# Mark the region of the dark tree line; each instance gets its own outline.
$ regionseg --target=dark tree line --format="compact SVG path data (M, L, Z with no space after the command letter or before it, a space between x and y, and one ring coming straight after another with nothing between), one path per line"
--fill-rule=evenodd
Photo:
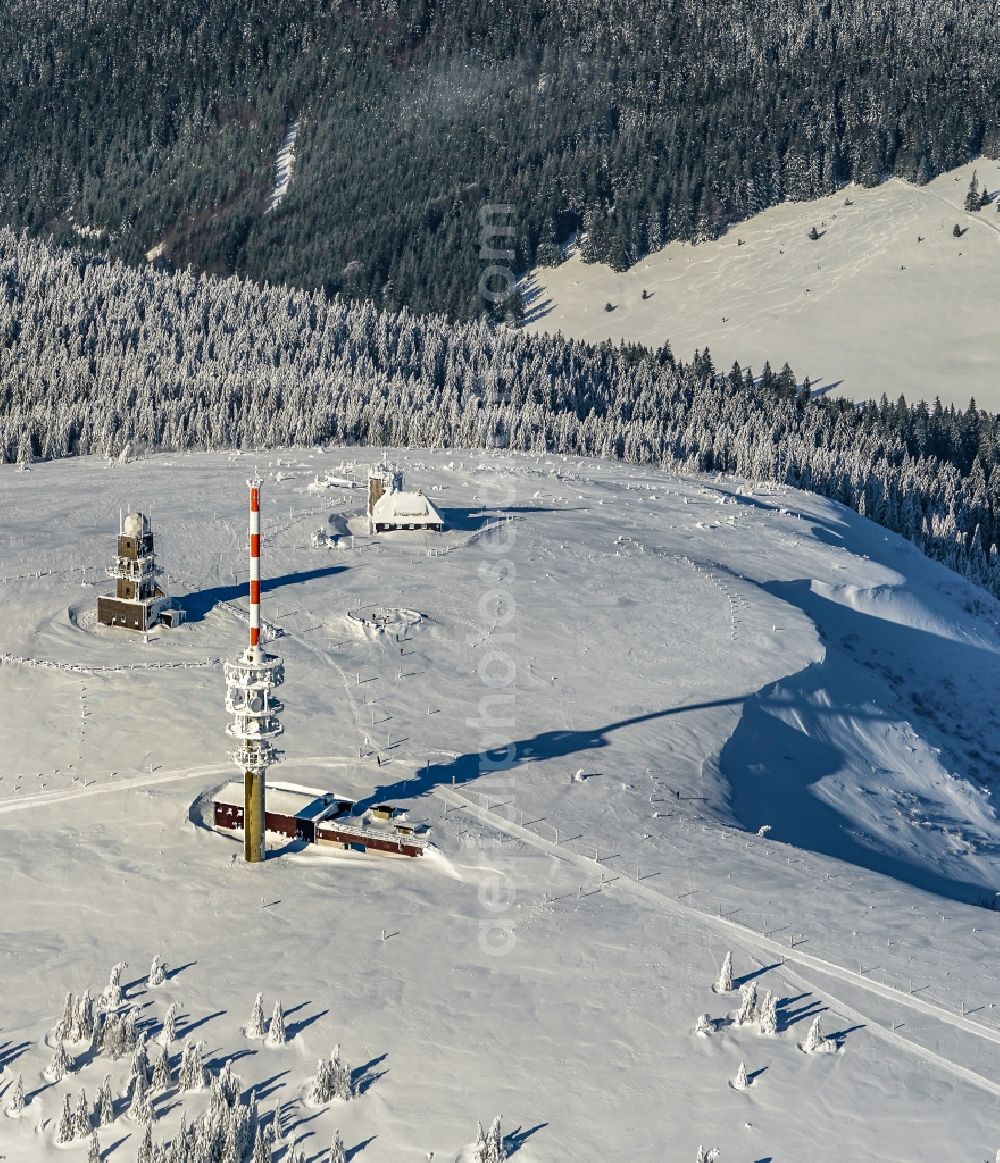
M959 0L721 0L519 0L239 0L15 0L0 8L0 222L102 247L136 265L160 242L171 265L246 276L467 319L481 314L478 210L486 203L510 203L517 220L515 267L557 259L560 245L574 230L585 230L584 256L624 268L671 238L704 238L780 200L814 198L851 179L871 185L892 174L920 182L981 152L999 153L1000 29L995 3L969 4ZM289 125L300 121L294 181L282 205L266 214L276 151Z
M685 365L661 351L533 336L480 320L464 323L330 300L322 292L257 286L238 279L155 272L53 248L0 228L0 459L9 461L92 453L118 455L124 448L173 450L334 442L392 446L490 448L573 453L693 470L731 472L752 480L777 480L836 499L910 539L927 552L1000 596L1000 418L980 411L883 401L857 406L845 400L811 397L789 369L718 373L706 351Z

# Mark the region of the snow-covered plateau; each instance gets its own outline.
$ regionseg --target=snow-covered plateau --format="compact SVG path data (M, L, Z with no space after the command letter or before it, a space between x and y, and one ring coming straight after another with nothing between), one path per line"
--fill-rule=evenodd
M336 1131L357 1163L474 1163L476 1127L501 1115L506 1154L519 1163L689 1163L716 1147L720 1163L916 1163L993 1159L1000 1142L1000 935L1000 832L992 797L1000 750L994 678L1000 650L1000 604L899 538L832 502L792 490L569 458L474 452L389 452L444 516L446 532L365 534L364 489L309 487L325 478L362 483L381 449L163 455L120 465L91 458L0 468L0 917L0 1156L15 1163L88 1156L84 1140L57 1147L65 1096L94 1103L111 1075L110 1123L96 1131L103 1159L131 1163L141 1154L143 1097L127 1091L133 1055L66 1040L67 1074L53 1069L66 993L99 995L122 960L120 1010L147 1039L150 1060L172 1002L167 1084L150 1092L153 1143L169 1141L210 1106L211 1091L177 1089L184 1043L197 1043L211 1077L229 1065L277 1138L272 1159L325 1161ZM408 809L409 823L429 825L432 848L418 860L332 853L270 836L267 862L245 866L239 841L202 826L203 796L231 777L221 661L245 644L247 478L263 476L263 614L285 666L282 761L269 778ZM188 612L184 625L141 636L95 624L123 509L150 515L163 581ZM355 1097L318 1096L316 1064L339 1045ZM280 999L287 1039L258 1037L257 993L265 1020ZM163 958L163 984L146 984L153 956ZM189 1085L200 1069L190 1049L183 1073Z
M659 346L668 341L675 355L686 360L707 346L717 367L727 370L735 360L759 373L766 360L777 370L788 361L800 380L808 376L815 388L856 399L887 397L967 406L971 397L987 411L1000 411L1000 332L996 319L1000 293L1000 162L982 158L919 187L894 179L874 188L849 187L824 199L780 205L732 228L720 239L694 245L676 241L621 274L602 264L585 265L576 252L558 268L536 268L526 285L528 329L597 342L609 338ZM978 212L966 212L964 202L973 173L994 200Z

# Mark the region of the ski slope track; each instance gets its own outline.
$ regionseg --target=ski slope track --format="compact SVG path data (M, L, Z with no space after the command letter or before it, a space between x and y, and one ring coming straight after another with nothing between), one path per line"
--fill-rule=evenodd
M598 342L607 339L637 342L656 348L666 343L684 361L708 346L716 366L727 372L735 360L759 374L766 360L776 372L787 360L801 382L808 376L815 391L857 399L905 396L910 403L936 398L964 409L973 397L981 409L1000 411L1000 335L995 322L995 305L1000 299L1000 162L983 157L917 188L895 179L875 188L850 187L815 202L782 204L730 229L721 239L696 244L672 243L620 274L601 264L585 265L576 251L558 268L537 268L524 283L528 329ZM979 212L966 212L964 201L973 172L994 200Z
M63 1100L94 1099L106 1073L117 1096L128 1092L129 1062L69 1045L70 1073L55 1083L45 1074L66 992L98 994L121 959L125 996L150 1040L176 1002L175 1070L185 1040L201 1040L212 1073L229 1062L276 1131L275 1163L290 1160L293 1143L321 1163L337 1130L355 1163L473 1163L476 1122L502 1115L508 1153L518 1163L693 1161L699 1144L719 1147L721 1162L916 1163L992 1157L1000 1143L991 1097L1000 1093L1000 913L1000 827L995 808L1000 732L994 676L1000 651L1000 604L891 534L829 501L785 488L558 456L330 448L156 456L124 464L83 459L0 469L0 821L0 1156L23 1163L87 1156L82 1144L55 1145ZM403 810L432 842L420 860L324 851L271 835L264 865L244 866L240 839L206 827L211 792L231 777L221 661L241 650L247 634L246 479L263 476L263 616L269 647L284 658L282 759L269 778ZM189 617L143 638L97 626L94 608L123 510L151 501L160 575ZM310 489L317 477L365 482L369 465L388 455L445 516L446 532L366 535L363 489ZM153 1099L153 1140L164 1143L207 1110L208 1095L171 1087ZM313 1106L308 1096L317 1061L337 1045L356 1071L357 1097ZM119 1097L113 1124L97 1131L105 1160L133 1163L142 1135ZM283 1004L289 1040L275 1047L243 1035L256 993ZM777 1034L735 1023L742 984L777 997ZM801 1048L816 1017L836 1052L809 1055ZM725 953L733 951L735 989L714 992ZM4 1114L18 1073L26 1096L20 1118ZM145 983L154 954L167 965L163 985ZM742 1061L750 1086L732 1089Z

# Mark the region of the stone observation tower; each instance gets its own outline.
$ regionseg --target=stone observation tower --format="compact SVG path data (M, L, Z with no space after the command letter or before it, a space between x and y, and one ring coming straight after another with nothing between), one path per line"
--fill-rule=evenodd
M244 853L246 862L255 863L264 860L265 806L265 772L280 757L270 741L283 731L277 716L283 707L274 695L274 689L284 681L283 664L280 657L265 653L260 646L260 503L261 481L256 478L248 482L250 493L250 623L249 646L241 654L225 663L226 685L226 710L233 718L226 731L237 743L236 750L229 754L244 774Z
M120 517L116 557L106 572L116 583L115 595L98 596L97 611L99 623L145 633L158 623L177 625L183 618L183 611L173 606L156 579L159 570L155 563L154 540L149 520L142 512L130 512L126 517Z

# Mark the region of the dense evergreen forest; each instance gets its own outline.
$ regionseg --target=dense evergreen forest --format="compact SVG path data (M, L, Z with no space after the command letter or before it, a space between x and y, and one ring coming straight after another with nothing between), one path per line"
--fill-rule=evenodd
M871 185L893 173L918 182L981 153L1000 153L1000 22L996 0L710 0L518 0L156 0L8 0L0 12L0 222L101 248L136 265L159 243L173 267L232 273L465 319L482 315L479 209L490 202L511 205L516 223L515 268L558 258L558 245L577 229L585 230L584 256L623 268L672 238L698 239L782 200L811 198L851 179ZM288 128L297 122L296 163L288 196L268 213L277 150ZM492 310L516 313L514 300Z
M0 227L0 459L20 461L87 453L321 443L488 448L575 453L692 470L731 472L753 480L778 480L834 498L903 534L936 558L1000 595L1000 418L975 410L815 398L797 385L791 369L717 372L706 353L684 366L668 352L541 338L479 320L464 324L329 299L321 292L256 286L239 279L163 273L59 250Z

